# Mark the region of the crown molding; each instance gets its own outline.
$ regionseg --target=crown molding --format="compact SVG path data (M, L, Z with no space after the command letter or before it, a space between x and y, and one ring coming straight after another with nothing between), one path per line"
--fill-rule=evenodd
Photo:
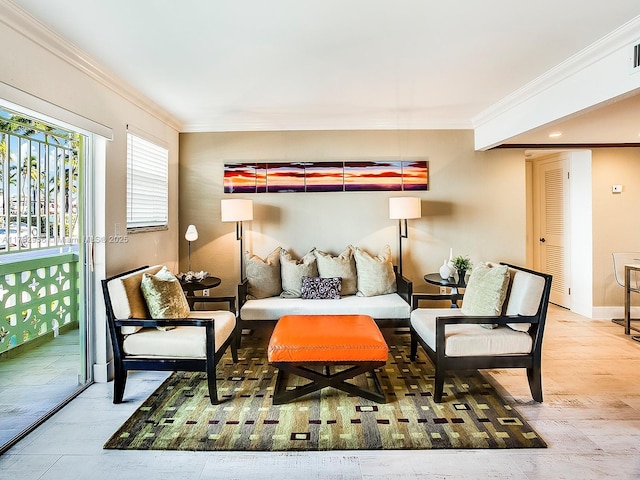
M226 132L299 131L346 131L369 130L469 130L473 128L470 122L459 120L432 118L426 118L418 120L413 119L409 122L400 122L395 118L353 119L346 120L338 117L329 117L318 120L293 117L274 122L260 121L261 120L248 121L241 119L226 119L222 121L212 121L204 123L193 122L184 124L181 133Z
M171 114L113 73L107 70L85 52L43 24L9 0L0 0L2 7L0 11L0 22L62 60L110 90L158 119L179 132L182 126L180 122Z
M490 121L556 85L622 48L629 47L640 40L640 15L631 20L538 77L486 109L471 120L475 128Z

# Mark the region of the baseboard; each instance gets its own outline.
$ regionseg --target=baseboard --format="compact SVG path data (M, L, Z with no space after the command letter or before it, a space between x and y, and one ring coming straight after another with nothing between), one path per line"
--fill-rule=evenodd
M624 318L624 306L603 306L601 307L592 307L592 313L591 318L596 319L605 319ZM640 307L631 307L631 318L640 318Z
M101 364L93 364L93 377L94 382L99 383L106 383L113 379L113 363L111 360L110 362Z

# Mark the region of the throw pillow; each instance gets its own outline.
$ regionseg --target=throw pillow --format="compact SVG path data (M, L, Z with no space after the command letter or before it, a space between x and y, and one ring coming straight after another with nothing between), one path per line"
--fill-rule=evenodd
M387 244L378 256L374 257L358 247L356 247L354 254L356 263L357 273L357 296L367 297L393 293L397 291L396 279L392 264L390 247Z
M319 276L327 278L337 277L341 277L342 288L341 295L352 295L357 293L357 273L354 255L354 247L350 245L341 253L337 257L322 251L315 251Z
M287 250L283 249L280 252L280 258L282 285L282 293L279 295L283 298L297 298L301 297L302 277L307 276L317 277L318 273L315 255L313 249L309 252L300 260L295 259Z
M484 263L480 263L472 269L464 295L461 311L464 315L479 316L497 316L501 315L503 303L504 303L509 282L509 276L508 267L504 265L500 265L490 266ZM481 324L486 328L496 328L497 324Z
M156 274L144 273L142 278L141 287L142 292L147 304L151 318L158 319L184 318L189 315L190 309L186 297L178 280L165 266ZM161 330L169 330L174 327L157 327Z
M264 259L246 252L246 273L248 284L248 299L259 299L271 297L279 295L282 290L280 271L280 255L281 247L278 247Z
M149 318L149 313L146 302L141 290L141 285L143 273L139 273L123 277L122 281L128 300L130 311L130 318ZM149 268L145 273L156 274L163 268L167 268L160 265Z
M301 295L301 299L339 299L341 291L341 279L338 277L329 278L302 276Z

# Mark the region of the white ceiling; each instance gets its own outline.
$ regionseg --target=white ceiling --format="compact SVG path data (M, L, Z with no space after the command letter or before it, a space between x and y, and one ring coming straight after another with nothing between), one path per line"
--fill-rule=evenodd
M612 0L605 2L577 0L518 2L511 0L180 0L12 0L18 5L174 116L184 131L415 128L473 128L473 118L505 97L640 14L640 0ZM535 143L532 136L519 137L517 143ZM582 127L587 128L593 122L585 121ZM542 130L539 137L549 141Z

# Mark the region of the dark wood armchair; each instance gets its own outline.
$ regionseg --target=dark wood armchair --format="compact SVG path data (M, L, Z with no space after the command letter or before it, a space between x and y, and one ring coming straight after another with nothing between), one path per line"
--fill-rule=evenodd
M159 266L154 267L142 267L102 280L102 286L114 358L114 386L113 403L122 403L128 370L184 371L206 372L211 403L215 404L219 402L216 384L216 367L228 347L231 347L233 361L237 363L237 344L235 340L235 297L230 297L223 300L228 301L228 310L202 311L192 311L187 318L161 320L148 318L144 313L146 309L140 287L143 272L154 273L159 270ZM161 331L156 327L175 327L166 331Z
M440 308L419 308L420 301L432 299L431 295L413 294L411 321L411 360L416 358L418 344L422 346L435 367L434 400L439 403L443 396L445 372L449 370L502 368L525 368L532 396L538 403L543 401L541 373L541 357L543 336L552 280L552 276L508 264L510 279L502 316L464 316L458 309ZM492 324L498 326L493 329L482 328L480 324Z

